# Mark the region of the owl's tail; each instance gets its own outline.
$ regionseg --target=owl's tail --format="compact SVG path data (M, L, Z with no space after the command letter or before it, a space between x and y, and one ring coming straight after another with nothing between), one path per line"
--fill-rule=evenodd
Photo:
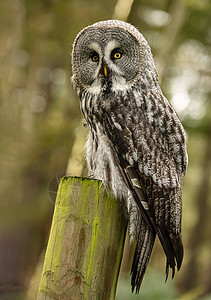
M155 239L156 234L149 227L146 223L144 219L142 219L142 223L140 225L141 230L140 230L137 238L137 242L132 265L131 274L132 275L131 279L132 293L136 287L136 293L138 293L149 261L153 247Z
M181 235L178 235L172 236L172 234L169 234L169 236L170 246L173 251L173 254L176 260L177 265L177 269L179 272L183 259L183 245ZM169 262L168 257L167 255L166 270L166 279L167 281L169 271L169 267L172 268L172 279L174 278L175 272L175 268L173 264L173 268Z

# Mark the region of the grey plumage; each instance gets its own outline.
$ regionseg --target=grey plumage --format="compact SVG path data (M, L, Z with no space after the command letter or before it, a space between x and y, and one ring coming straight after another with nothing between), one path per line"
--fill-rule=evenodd
M90 130L86 145L86 156L90 176L102 180L105 186L111 187L114 195L124 203L129 222L129 235L131 241L135 236L136 242L136 248L132 268L132 290L139 291L142 280L150 258L156 235L158 236L167 258L166 277L170 266L174 276L176 264L179 271L182 262L183 250L181 231L182 204L181 185L181 177L185 174L187 166L187 156L185 132L177 115L168 101L163 95L158 82L156 69L149 45L143 36L133 25L120 21L110 20L96 23L83 29L77 36L74 43L72 53L73 85L79 96L81 108Z

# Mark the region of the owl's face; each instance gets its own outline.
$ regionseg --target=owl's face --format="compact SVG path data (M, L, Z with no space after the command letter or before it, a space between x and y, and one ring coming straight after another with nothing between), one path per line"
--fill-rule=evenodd
M73 73L72 82L77 81L79 86L83 86L91 92L97 93L103 90L112 91L122 90L135 81L140 72L142 57L142 49L140 39L141 34L131 25L123 22L111 20L97 23L82 30L78 35L73 46L73 52L72 56L73 62Z

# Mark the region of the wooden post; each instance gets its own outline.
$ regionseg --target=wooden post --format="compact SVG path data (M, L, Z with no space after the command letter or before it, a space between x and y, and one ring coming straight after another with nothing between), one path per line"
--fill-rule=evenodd
M127 224L123 212L122 205L104 190L101 182L96 180L72 177L65 177L61 179L58 191L52 224L38 295L39 300L63 299L74 300L84 299L91 300L115 299L116 288L121 261Z

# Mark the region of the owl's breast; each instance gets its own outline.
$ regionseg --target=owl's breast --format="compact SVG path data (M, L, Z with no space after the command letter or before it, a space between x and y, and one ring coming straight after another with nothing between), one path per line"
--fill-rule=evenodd
M107 136L103 132L100 128L100 125L96 125L96 130L90 131L86 144L86 156L89 173L90 176L103 182L104 186L110 187L116 197L126 199L128 195L128 191L123 178L122 177L119 165L117 161L117 157L109 140Z
M113 93L108 93L104 91L102 91L99 93L90 93L86 91L83 92L85 93L81 93L80 100L80 104L82 113L83 113L86 120L90 126L91 127L95 127L96 123L102 123L102 120L108 115L119 107L121 101L122 100Z

